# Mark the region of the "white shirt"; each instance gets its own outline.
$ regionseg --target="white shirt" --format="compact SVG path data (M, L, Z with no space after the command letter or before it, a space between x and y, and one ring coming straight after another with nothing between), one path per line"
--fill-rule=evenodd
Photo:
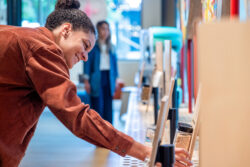
M110 57L107 51L106 52L107 48L107 45L105 44L100 44L100 48L101 52L100 57L100 68L101 72L103 70L110 70Z

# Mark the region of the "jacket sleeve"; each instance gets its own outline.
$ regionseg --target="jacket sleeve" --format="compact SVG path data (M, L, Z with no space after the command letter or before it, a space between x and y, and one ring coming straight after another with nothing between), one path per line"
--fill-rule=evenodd
M117 58L116 49L113 45L112 47L112 53L114 57L114 68L115 78L118 78L119 76L118 67L117 62Z
M117 62L117 58L116 54L114 54L114 58L115 62L114 61L115 67L115 73L117 79L119 76L118 67Z
M89 80L90 78L91 73L92 69L91 69L93 66L93 61L95 52L95 48L94 47L91 51L90 53L89 51L88 57L88 61L86 62L84 62L84 69L83 67L84 71L83 70L84 74L85 79Z
M26 63L26 71L29 78L34 88L37 92L43 101L50 109L54 114L69 130L77 136L93 144L104 147L113 151L120 155L125 156L127 152L131 147L134 141L132 138L121 132L117 130L109 123L101 118L98 113L91 109L90 109L89 105L82 103L76 93L77 92L76 87L69 79L69 73L68 68L60 51L61 50L49 50L44 48L40 48L34 53L29 58Z

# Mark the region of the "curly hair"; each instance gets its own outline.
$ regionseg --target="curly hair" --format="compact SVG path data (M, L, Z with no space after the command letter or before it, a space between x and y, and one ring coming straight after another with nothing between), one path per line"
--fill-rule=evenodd
M77 0L58 0L55 6L55 9L47 18L45 26L46 28L52 31L53 30L64 23L66 23L67 22L72 24L72 29L75 30L82 30L87 33L90 32L94 34L96 34L94 25L93 24L90 19L83 11L79 10L80 4L81 3Z

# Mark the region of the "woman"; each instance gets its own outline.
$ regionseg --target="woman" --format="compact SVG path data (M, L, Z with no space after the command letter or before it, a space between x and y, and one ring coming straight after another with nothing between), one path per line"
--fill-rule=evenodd
M22 28L10 26L0 26L0 131L0 167L17 167L24 155L28 145L34 133L39 118L45 106L48 106L55 116L73 133L77 136L93 144L107 148L123 156L127 154L143 160L151 153L151 149L135 141L130 137L115 129L107 122L102 119L95 111L90 109L89 106L82 103L76 94L76 88L69 78L69 69L73 67L78 61L82 60L87 61L89 52L95 44L95 32L94 27L86 14L78 9L80 5L78 1L74 0L59 0L54 11L48 17L46 23L46 27L37 28L33 29L29 28Z
M90 94L91 98L91 108L95 109L102 117L104 119L108 121L112 124L112 98L114 94L115 90L116 80L118 75L116 55L114 49L111 44L111 38L109 26L108 22L104 21L97 22L98 38L95 46L89 54L89 61L84 64L85 84L86 91Z

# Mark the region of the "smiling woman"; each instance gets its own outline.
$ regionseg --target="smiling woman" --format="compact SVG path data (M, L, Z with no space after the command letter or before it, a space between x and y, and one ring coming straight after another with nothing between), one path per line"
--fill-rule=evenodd
M0 44L1 48L0 53L0 106L1 110L0 115L0 158L1 166L18 166L24 154L30 140L34 133L39 117L43 111L44 107L48 106L61 122L76 135L83 139L87 139L90 142L101 145L93 136L100 136L99 139L103 138L96 126L85 126L94 116L98 125L105 124L103 120L94 111L89 109L88 105L82 104L76 93L76 88L69 78L69 69L81 60L87 61L88 52L92 49L95 43L95 30L93 24L84 12L79 10L79 2L75 0L58 0L54 11L47 17L46 27L32 28L26 28L0 25ZM112 127L109 131L116 131ZM84 129L86 127L92 131ZM107 148L111 145L105 145ZM86 133L81 133L86 130Z
M45 27L52 31L55 37L55 40L62 50L67 64L70 69L78 62L81 60L87 61L88 57L88 53L93 47L95 43L95 30L93 25L89 19L86 14L79 10L80 4L78 1L59 1L56 5L55 11L50 14L47 19Z

